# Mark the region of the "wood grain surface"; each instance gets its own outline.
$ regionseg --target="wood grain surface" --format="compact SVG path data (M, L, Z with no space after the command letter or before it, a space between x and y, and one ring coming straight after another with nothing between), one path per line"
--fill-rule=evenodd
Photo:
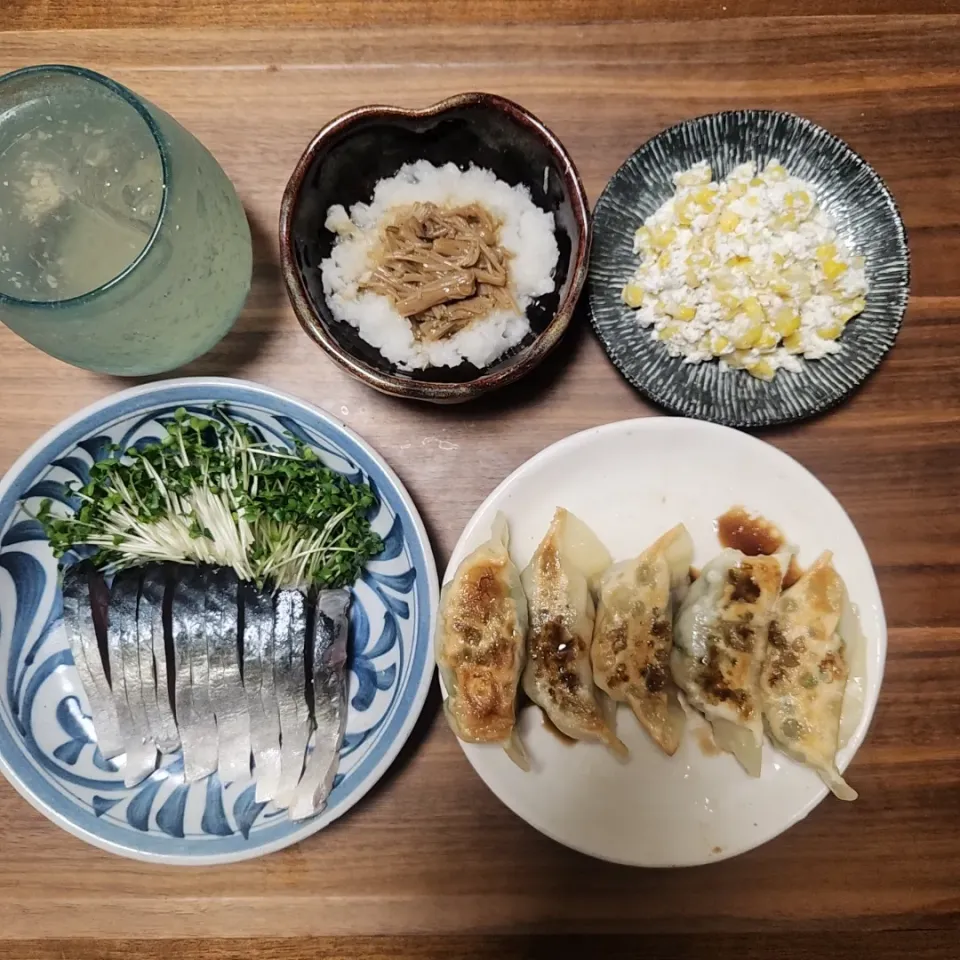
M415 935L613 933L652 936L608 955L682 957L956 957L960 913L960 510L960 189L956 175L960 144L960 16L934 15L947 4L920 3L932 15L718 19L642 23L376 26L364 29L24 31L0 35L0 71L39 61L74 61L107 72L172 113L209 146L236 184L254 228L254 287L242 318L227 340L184 373L245 376L292 392L335 413L384 454L407 484L426 518L441 569L470 513L505 475L546 445L584 427L656 412L619 378L582 319L553 358L526 383L471 407L441 408L406 404L374 394L346 377L301 332L286 301L278 264L276 225L283 184L306 142L322 123L347 108L379 100L421 106L463 89L485 89L518 99L550 125L570 149L593 200L628 153L663 127L688 116L733 107L777 107L803 113L845 139L886 178L906 218L913 260L912 301L898 344L879 371L848 404L820 420L762 435L812 470L839 498L862 534L878 572L890 629L890 653L876 720L850 772L862 798L853 806L829 801L782 837L734 861L683 871L640 871L588 860L538 835L499 804L473 773L431 699L410 744L383 782L352 812L307 842L254 863L197 871L142 866L95 851L57 829L0 781L0 957L300 957L476 957L567 956L575 941L486 944L409 939ZM68 368L0 329L0 469L61 418L129 383ZM88 3L13 4L36 16L90 24ZM201 946L143 943L159 937L212 938ZM121 2L114 5L122 21L151 6ZM815 4L885 12L898 4ZM571 18L588 4L552 4ZM345 941L275 940L344 935ZM330 3L332 22L351 5ZM226 10L227 5L191 4L191 9Z
M173 26L286 26L294 24L315 24L326 28L345 27L538 23L549 25L625 21L640 19L678 20L750 17L840 15L921 14L949 13L957 4L952 0L881 0L667 0L483 0L474 3L451 0L37 0L35 0L4 0L3 11L5 29L115 28Z

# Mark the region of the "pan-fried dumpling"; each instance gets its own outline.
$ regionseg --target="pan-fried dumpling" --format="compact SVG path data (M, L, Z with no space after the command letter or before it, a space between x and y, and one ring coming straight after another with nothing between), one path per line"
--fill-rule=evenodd
M590 655L596 609L591 584L612 562L608 551L584 523L564 509L558 508L548 531L521 577L530 607L530 625L527 644L527 662L523 675L523 688L528 697L542 708L549 719L560 732L573 739L600 741L621 757L626 755L627 749L616 736L607 718L594 683Z
M516 706L519 681L524 665L528 610L519 574L508 553L508 528L506 518L499 513L494 522L491 538L465 558L442 593L435 644L437 662L447 694L445 713L452 729L461 740L477 743L501 743L511 758L523 769L530 767L515 730Z
M764 716L772 739L785 754L815 769L835 795L842 800L856 800L857 793L845 783L836 768L836 761L845 691L850 670L847 638L842 635L841 620L845 606L849 606L845 585L833 566L831 553L823 553L798 581L780 596L769 628L767 653L761 677Z
M681 523L669 531L634 559L615 564L599 580L599 599L591 653L595 683L614 700L628 703L641 724L664 752L672 756L678 748L684 725L684 714L670 680L670 656L673 644L673 604L686 593L693 547L688 531Z
M671 664L673 677L691 704L711 722L717 745L734 754L750 775L760 776L762 753L763 727L759 682L765 651L768 628L790 557L789 553L752 557L728 548L706 566L685 597L676 619Z

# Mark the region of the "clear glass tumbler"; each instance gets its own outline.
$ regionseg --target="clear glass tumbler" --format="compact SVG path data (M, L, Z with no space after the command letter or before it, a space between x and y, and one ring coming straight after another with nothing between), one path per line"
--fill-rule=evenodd
M86 369L119 375L146 375L174 369L207 351L229 331L249 292L252 267L250 231L243 209L232 184L211 154L169 115L108 78L78 67L50 65L26 68L0 77L0 320L26 340L55 357Z

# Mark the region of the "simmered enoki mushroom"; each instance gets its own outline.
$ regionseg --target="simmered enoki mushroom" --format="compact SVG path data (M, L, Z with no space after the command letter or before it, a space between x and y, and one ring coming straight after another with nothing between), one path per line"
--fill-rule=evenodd
M496 309L518 310L509 291L507 264L511 255L498 244L499 224L479 203L447 209L433 203L417 203L397 213L392 223L381 230L380 245L375 255L376 265L360 288L390 297L400 315L410 319L417 340L437 341L448 337Z

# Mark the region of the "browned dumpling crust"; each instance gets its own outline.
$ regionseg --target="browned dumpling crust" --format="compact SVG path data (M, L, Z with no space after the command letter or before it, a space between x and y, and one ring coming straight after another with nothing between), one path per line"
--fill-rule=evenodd
M677 617L671 666L674 678L689 700L712 723L718 744L733 752L751 774L759 777L763 735L759 679L766 648L767 631L790 555L749 557L735 550L726 550L708 564L685 598Z
M598 608L591 654L596 684L614 700L628 703L638 720L654 741L668 756L677 752L685 719L670 676L670 656L673 645L673 620L674 600L686 589L693 545L685 527L679 525L660 538L636 559L617 564L601 577Z
M506 520L498 518L491 538L463 561L442 596L437 628L436 659L448 694L445 710L450 726L461 740L478 743L501 743L515 761L524 767L526 759L514 733L519 679L524 665L527 607L518 572L508 553Z
M529 698L543 709L549 719L560 732L573 739L599 741L622 757L627 749L616 736L605 714L594 685L590 654L596 608L590 582L610 564L609 553L583 523L563 509L558 509L548 531L522 577L530 608L530 625L527 648L528 659L523 678L523 688Z
M769 628L767 654L761 677L764 716L772 739L786 754L814 768L839 798L853 800L857 795L842 779L836 769L836 757L845 690L850 670L839 626L846 598L845 585L833 565L831 553L823 553L797 582L780 597Z

